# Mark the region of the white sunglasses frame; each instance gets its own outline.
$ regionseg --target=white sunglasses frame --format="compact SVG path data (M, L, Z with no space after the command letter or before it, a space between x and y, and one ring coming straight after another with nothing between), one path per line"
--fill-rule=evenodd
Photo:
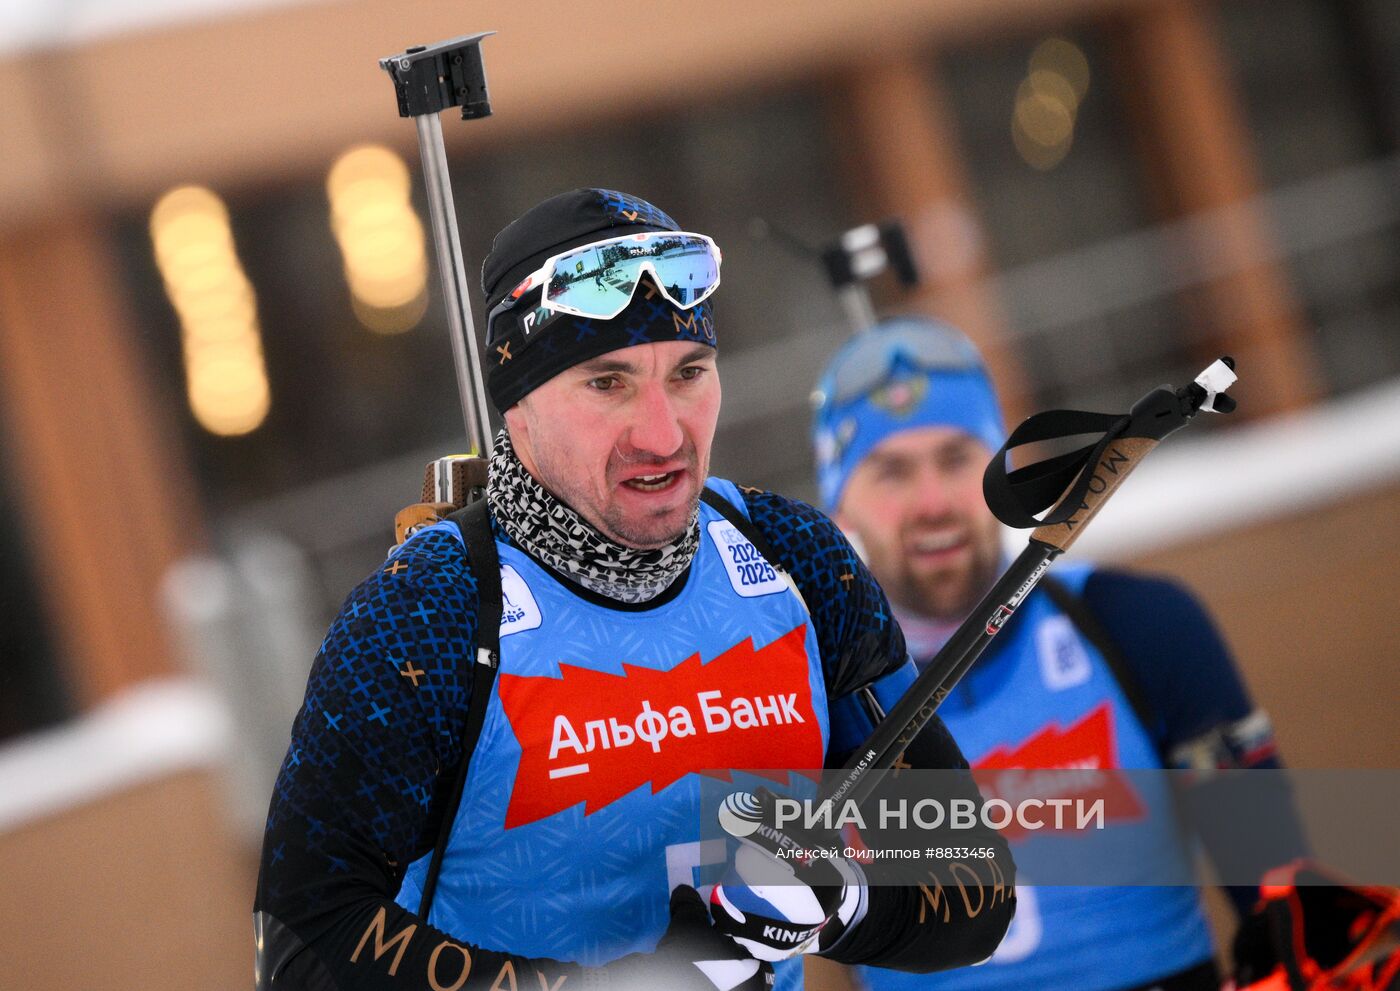
M721 277L722 251L711 236L695 232L683 231L653 231L627 234L573 247L550 256L538 269L526 276L506 298L507 305L511 305L533 288L541 287L540 307L552 311L590 319L613 319L625 310L632 301L635 291L625 299L616 310L605 316L554 302L548 299L548 284L555 265L563 258L582 250L633 240L648 240L652 238L682 236L704 240L714 252L716 261L716 278L703 295L688 303L681 303L671 297L650 260L641 262L639 274L649 273L653 283L665 298L675 306L683 310L692 308L708 299L720 285Z

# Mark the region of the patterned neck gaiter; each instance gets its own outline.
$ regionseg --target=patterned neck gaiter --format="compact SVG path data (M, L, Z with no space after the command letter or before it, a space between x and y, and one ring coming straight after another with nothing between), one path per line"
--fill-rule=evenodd
M525 468L514 450L505 428L495 438L486 495L494 518L514 543L549 567L591 591L628 605L649 601L670 586L689 566L699 545L698 505L682 538L661 548L644 550L627 547L610 540L542 486Z

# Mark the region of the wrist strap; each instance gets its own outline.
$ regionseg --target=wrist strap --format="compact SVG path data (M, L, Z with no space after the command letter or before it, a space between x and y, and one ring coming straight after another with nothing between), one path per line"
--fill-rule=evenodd
M999 521L1008 526L1025 529L1062 523L1078 511L1093 479L1093 473L1084 470L1086 466L1097 463L1109 445L1129 426L1131 416L1070 410L1054 410L1033 415L1018 426L992 459L984 473L983 490L987 504ZM1104 434L1097 442L1065 454L1045 459L1009 472L1006 467L1006 455L1012 450L1026 444L1100 432ZM1059 505L1043 518L1036 518L1035 514L1053 506Z

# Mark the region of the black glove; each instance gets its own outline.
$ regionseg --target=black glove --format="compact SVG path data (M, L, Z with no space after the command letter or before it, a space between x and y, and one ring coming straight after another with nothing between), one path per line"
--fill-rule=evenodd
M601 967L584 970L582 987L599 991L771 991L774 980L772 965L754 959L733 941L712 926L704 902L693 887L682 885L673 890L670 901L671 921L653 953L632 954Z

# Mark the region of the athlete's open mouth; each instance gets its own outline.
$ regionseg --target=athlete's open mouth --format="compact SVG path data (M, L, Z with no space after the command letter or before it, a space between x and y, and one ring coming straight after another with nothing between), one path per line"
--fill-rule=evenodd
M922 532L910 537L906 537L903 546L905 555L912 562L920 562L932 566L949 562L964 554L970 543L970 536L965 529L960 527L953 529Z
M658 492L664 490L674 483L681 473L676 471L653 475L646 475L627 480L623 484L637 491L646 492Z
M911 541L911 548L918 553L936 553L946 551L959 546L964 543L965 537L960 531L921 535Z

